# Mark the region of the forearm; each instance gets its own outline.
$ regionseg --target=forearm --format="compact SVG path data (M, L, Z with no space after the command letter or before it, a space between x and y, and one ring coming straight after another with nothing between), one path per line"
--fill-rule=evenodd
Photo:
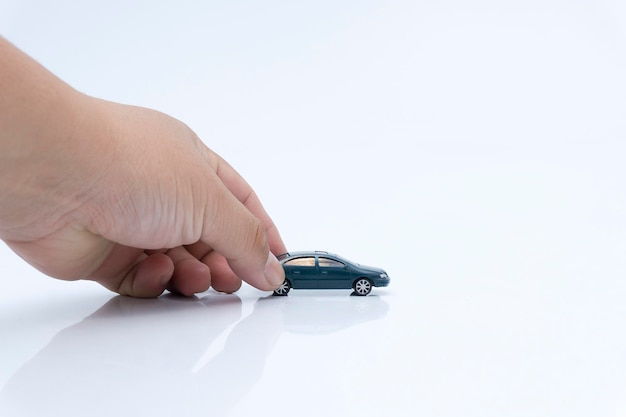
M90 100L66 84L0 36L0 197L0 238L14 237L14 233L27 224L42 220L29 216L29 206L39 202L47 204L59 199L67 199L68 195L63 195L61 184L67 185L68 181L80 181L81 178L71 178L73 170L68 168L77 163L75 157L82 152L88 151L94 144L81 140L82 130L89 123L84 120L89 112L84 108Z
M48 142L61 140L68 135L67 117L73 115L70 107L72 95L76 93L68 86L32 59L17 49L6 40L0 36L0 140L2 163L2 173L4 174L9 164L14 165L41 151L41 146Z

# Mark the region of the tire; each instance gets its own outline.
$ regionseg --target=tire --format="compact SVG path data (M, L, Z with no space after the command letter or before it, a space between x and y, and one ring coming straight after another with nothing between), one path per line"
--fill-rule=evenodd
M361 278L354 282L353 288L355 293L355 294L361 296L365 296L369 294L371 292L372 288L372 284L370 280L366 278Z
M291 288L291 285L289 281L285 280L281 285L280 287L275 290L274 289L273 295L280 296L286 296L289 292Z

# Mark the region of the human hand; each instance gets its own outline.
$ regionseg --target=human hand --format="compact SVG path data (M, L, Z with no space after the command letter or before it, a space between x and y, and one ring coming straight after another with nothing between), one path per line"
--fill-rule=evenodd
M120 294L142 297L156 297L166 289L186 295L204 291L211 286L218 291L233 292L241 286L242 279L261 290L272 290L282 283L285 274L273 254L286 251L279 233L254 192L234 169L202 143L191 129L177 120L156 111L98 100L76 92L10 46L0 44L9 58L18 61L16 65L0 67L0 87L9 92L0 102L0 110L8 110L0 126L0 190L3 194L0 210L0 236L19 255L46 274L66 280L91 279ZM30 76L44 85L43 92L28 90ZM29 105L16 108L11 91ZM11 78L13 67L21 70Z

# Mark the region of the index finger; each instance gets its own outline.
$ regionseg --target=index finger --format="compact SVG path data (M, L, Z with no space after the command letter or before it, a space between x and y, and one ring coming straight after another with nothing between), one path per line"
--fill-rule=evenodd
M227 162L218 155L213 153L215 157L214 168L217 175L227 188L235 197L239 201L256 217L261 220L265 228L267 234L268 242L271 252L276 255L279 255L287 252L286 247L275 224L262 205L257 195L251 187L239 173Z
M241 279L262 290L273 290L284 281L284 272L280 263L272 253L284 253L286 249L276 227L250 186L233 168L217 155L205 147L204 155L212 170L212 175L208 177L206 186L210 192L203 211L201 242L194 245L194 253L203 245L212 248L226 259L231 270Z

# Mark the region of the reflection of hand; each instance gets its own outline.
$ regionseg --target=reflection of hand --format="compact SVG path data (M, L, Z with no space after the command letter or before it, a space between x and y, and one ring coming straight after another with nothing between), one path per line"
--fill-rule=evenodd
M11 248L44 273L63 279L90 278L121 294L153 298L167 289L187 295L205 291L211 284L217 291L232 292L240 288L242 278L259 289L275 289L284 279L283 269L271 252L286 252L277 230L252 189L226 162L205 146L186 125L166 115L150 110L97 100L76 92L0 37L0 177L0 236Z
M266 358L281 332L282 310L258 302L250 315L235 325L226 340L224 349L198 369L198 362L216 338L241 318L241 300L236 295L210 295L200 299L168 296L153 300L144 300L121 297L114 298L85 320L62 331L40 352L11 378L1 394L0 416L27 415L102 416L147 415L146 410L157 407L161 413L171 408L171 415L221 415L239 401L258 380L262 373Z

